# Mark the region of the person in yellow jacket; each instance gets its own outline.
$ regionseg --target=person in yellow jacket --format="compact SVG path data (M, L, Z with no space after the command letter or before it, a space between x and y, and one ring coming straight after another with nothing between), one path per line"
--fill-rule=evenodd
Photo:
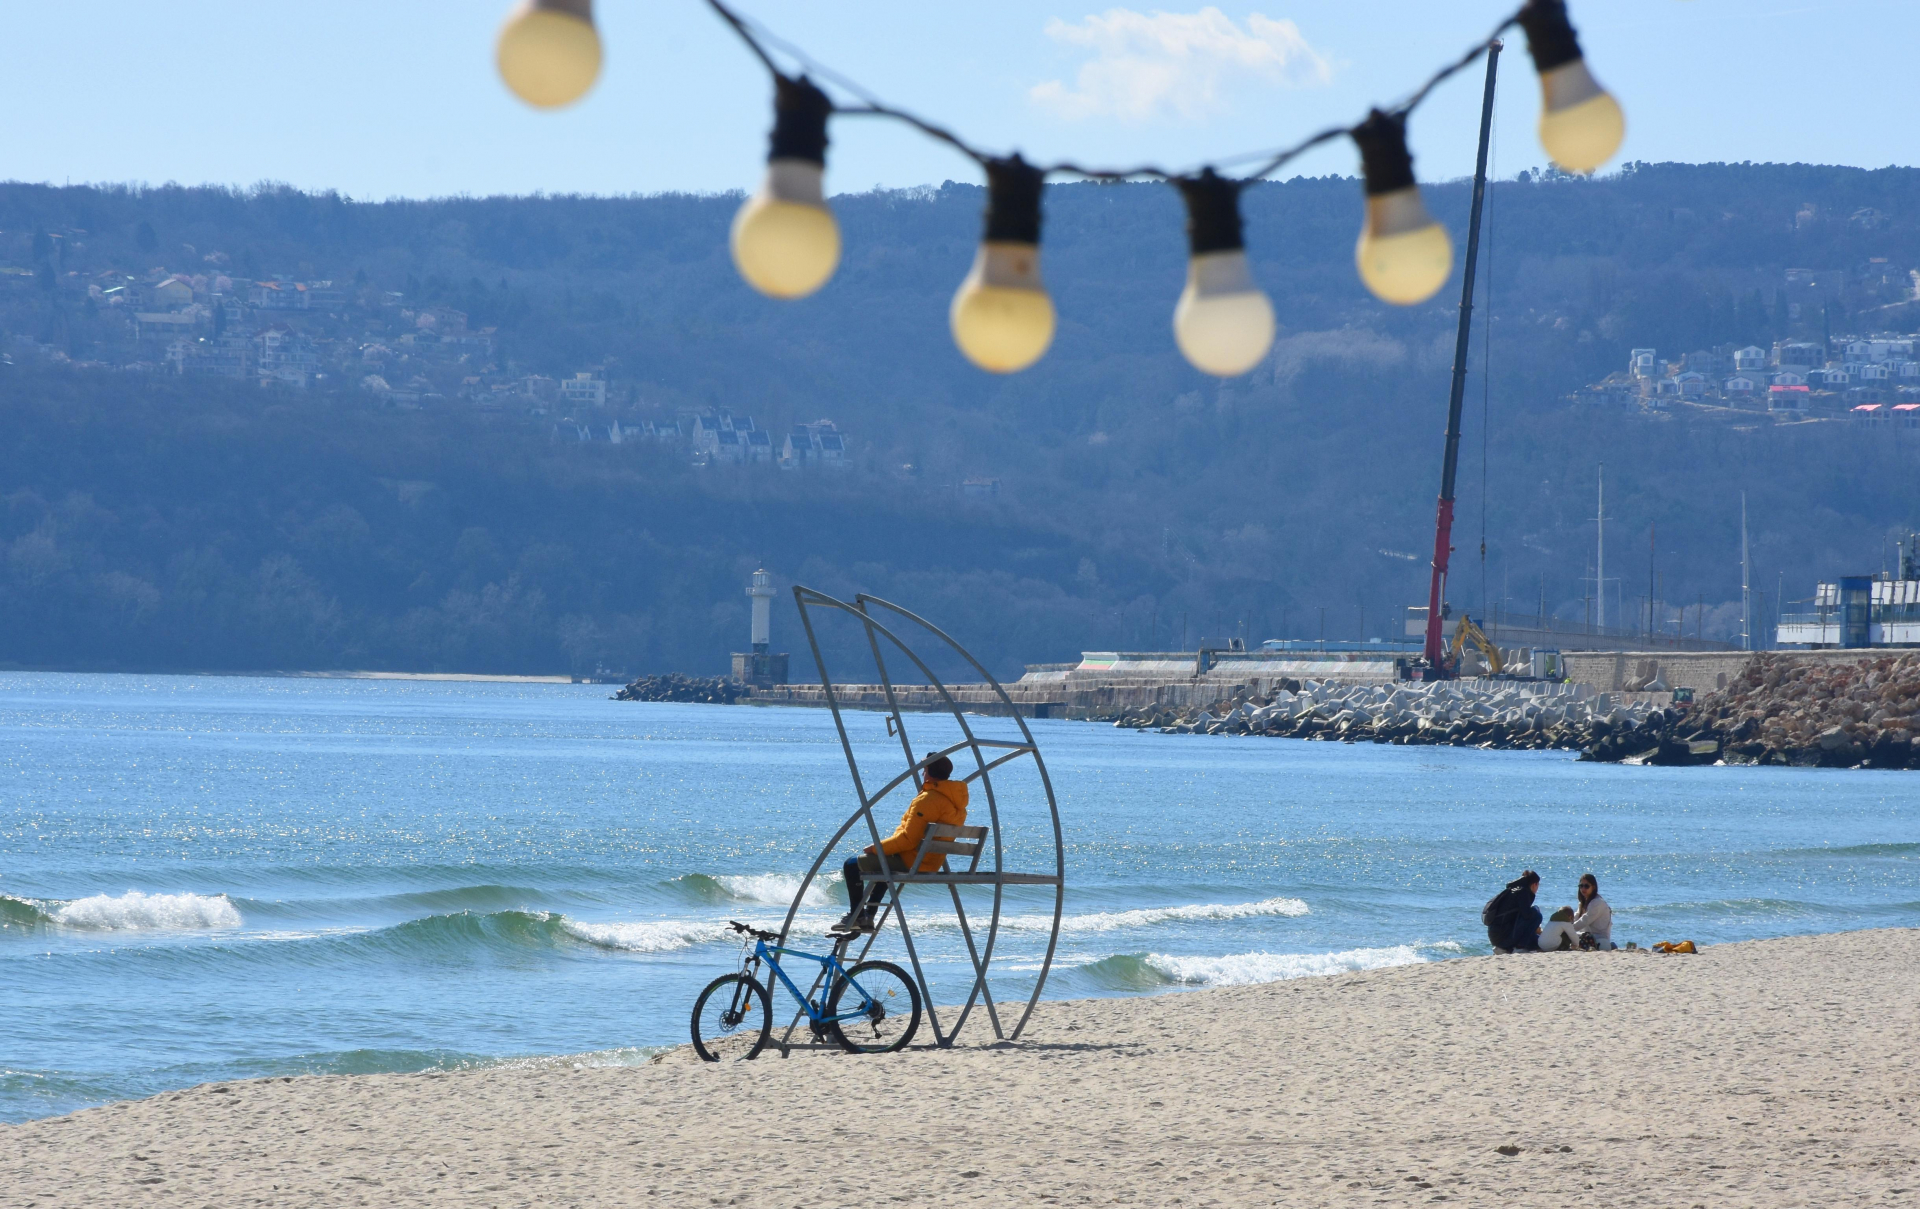
M835 926L834 931L873 932L880 902L886 897L887 883L878 883L866 890L864 877L881 873L883 858L888 872L903 872L920 846L929 824L965 825L969 790L964 782L952 780L953 763L942 755L926 763L920 793L912 799L893 834L881 841L878 854L870 844L859 857L847 859L842 868L849 897L849 911ZM928 855L920 862L919 872L937 872L944 858L938 853Z

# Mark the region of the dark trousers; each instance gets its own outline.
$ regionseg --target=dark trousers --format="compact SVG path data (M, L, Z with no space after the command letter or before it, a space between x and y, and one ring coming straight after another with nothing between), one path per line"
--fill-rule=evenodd
M850 909L858 910L865 906L877 906L886 896L888 885L883 882L874 884L869 891L863 892L865 881L863 874L879 874L882 870L881 861L886 858L888 870L896 873L905 871L904 863L877 855L862 855L845 861L842 870L848 893Z

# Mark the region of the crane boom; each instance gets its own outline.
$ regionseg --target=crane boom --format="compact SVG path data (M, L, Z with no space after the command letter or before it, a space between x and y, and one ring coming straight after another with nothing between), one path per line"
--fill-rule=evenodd
M1442 481L1437 508L1436 529L1424 646L1428 675L1447 676L1442 627L1446 582L1450 557L1457 463L1474 290L1498 59L1504 45L1496 38L1489 47L1460 306L1450 392Z

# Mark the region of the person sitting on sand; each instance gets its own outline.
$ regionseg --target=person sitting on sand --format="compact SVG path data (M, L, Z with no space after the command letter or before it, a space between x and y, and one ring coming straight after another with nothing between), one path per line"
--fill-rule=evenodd
M1555 921L1547 923L1541 933L1539 947L1542 951L1590 947L1608 951L1614 947L1611 937L1611 911L1605 900L1599 896L1596 876L1590 872L1580 877L1577 893L1580 906L1576 915L1570 907L1557 912ZM1582 939L1589 934L1594 942L1589 946ZM1558 917L1564 913L1570 917L1562 922Z
M883 859L888 873L906 872L906 864L919 849L929 824L961 825L965 824L969 793L965 782L951 780L954 766L949 758L940 756L927 761L920 793L912 799L893 834L880 842L878 854L870 844L859 857L847 859L842 868L849 897L849 912L834 926L835 931L873 932L878 909L886 894L887 883L876 883L863 895L864 877L881 873ZM945 857L931 852L921 861L918 872L938 872Z
M1539 949L1541 913L1533 904L1541 880L1536 872L1528 869L1488 902L1483 910L1483 922L1487 927L1490 942L1497 953L1530 952Z

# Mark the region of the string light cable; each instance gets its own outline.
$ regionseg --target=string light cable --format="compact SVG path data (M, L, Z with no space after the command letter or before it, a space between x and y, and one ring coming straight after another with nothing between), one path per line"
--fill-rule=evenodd
M1223 378L1244 374L1264 359L1276 331L1271 301L1254 280L1247 261L1239 195L1308 151L1347 137L1360 153L1366 211L1355 250L1357 274L1376 297L1399 306L1422 304L1444 285L1452 270L1452 241L1424 206L1407 141L1407 119L1442 83L1476 62L1512 26L1523 28L1543 91L1539 138L1554 163L1570 173L1593 173L1618 152L1625 130L1621 108L1589 71L1563 0L1528 0L1461 56L1444 65L1399 105L1372 109L1358 125L1329 127L1285 148L1247 153L1178 172L1154 165L1106 168L1065 161L1041 164L979 148L951 130L879 98L720 0L702 0L773 78L774 118L763 182L735 216L729 244L737 270L754 289L779 300L806 297L829 281L840 259L841 235L823 190L829 125L835 117L877 117L901 123L953 149L979 166L988 183L983 235L972 266L954 296L948 317L955 342L970 362L993 373L1016 373L1045 355L1057 318L1040 273L1041 200L1048 175L1103 181L1158 180L1178 188L1186 205L1190 256L1186 285L1173 311L1177 347L1195 368ZM536 109L563 109L591 91L603 63L592 0L522 0L501 26L495 60L505 86ZM815 79L852 98L836 102ZM1222 172L1250 164L1239 176Z

